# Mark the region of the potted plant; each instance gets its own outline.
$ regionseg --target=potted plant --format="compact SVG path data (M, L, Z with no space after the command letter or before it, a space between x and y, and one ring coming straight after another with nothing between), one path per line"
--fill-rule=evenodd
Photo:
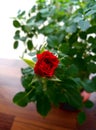
M25 107L28 103L32 102L36 103L37 110L42 116L46 116L50 110L52 106L60 107L60 104L65 103L63 104L68 104L76 109L80 110L80 113L78 115L78 120L81 125L85 119L85 114L82 109L85 107L91 108L93 105L92 101L88 100L91 93L96 91L96 76L90 80L90 74L96 74L96 35L95 37L96 29L96 0L87 1L83 0L79 0L75 1L76 0L69 1L65 0L52 0L48 1L44 0L37 0L35 5L30 9L28 13L24 11L19 11L17 16L13 20L13 24L16 29L14 36L14 49L16 49L21 41L24 45L24 51L22 54L21 59L28 64L28 67L21 69L22 74L21 81L23 88L24 86L24 91L18 93L13 97L13 102L20 106ZM44 38L44 42L39 45L40 40L39 38L37 46L33 41L34 37L37 38L42 34ZM87 95L87 99L85 96L83 95Z

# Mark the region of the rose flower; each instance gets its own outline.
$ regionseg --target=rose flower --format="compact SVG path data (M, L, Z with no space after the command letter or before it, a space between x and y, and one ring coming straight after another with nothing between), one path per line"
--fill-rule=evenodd
M34 68L34 72L38 75L42 76L43 77L52 77L54 74L54 72L57 67L59 63L59 61L57 57L52 53L48 51L44 51L43 53L39 54L37 54L37 61Z

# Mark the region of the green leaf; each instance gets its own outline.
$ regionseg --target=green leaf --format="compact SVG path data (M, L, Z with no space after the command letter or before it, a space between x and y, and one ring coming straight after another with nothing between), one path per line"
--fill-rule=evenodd
M93 43L94 41L94 37L90 36L89 35L88 41L89 43Z
M48 8L46 7L47 8L42 8L40 11L41 14L43 18L45 18L49 16L50 15L49 11L50 12Z
M60 100L59 99L61 95L59 94L62 94L58 92L60 92L60 89L59 89L53 86L55 86L55 82L53 85L53 82L48 80L48 87L46 93L47 94L49 98L51 103L55 105L53 106L58 106L60 102L59 103Z
M51 105L49 100L47 96L43 94L42 93L42 97L40 94L37 98L37 103L36 104L37 110L42 116L46 116L50 110L51 109Z
M36 93L34 88L33 90L28 96L30 102L35 102L36 100ZM35 87L33 86L32 86L33 88Z
M20 21L14 20L13 22L13 26L17 28L19 28L21 26L19 22Z
M33 52L29 52L28 55L32 57L36 55L36 51L31 51Z
M68 97L68 104L69 104L75 108L78 109L82 108L82 99L80 93L76 90L75 89L77 88L72 88L72 86L73 85L69 84L67 85L68 89L65 90L67 90L66 94Z
M95 105L94 104L92 101L88 100L85 102L85 107L90 108L91 108Z
M31 31L31 27L27 25L23 25L22 28L23 31L27 33L29 33Z
M20 31L18 29L15 33L14 38L16 40L18 40L20 37Z
M67 70L67 74L70 76L77 76L78 72L78 69L76 65L73 64L69 66Z
M78 115L77 119L79 124L81 125L85 122L86 118L86 114L84 112L80 112Z
M32 38L34 36L33 32L31 32L26 35L30 38Z
M26 36L22 36L21 38L20 36L20 41L21 41L25 42L27 38Z
M29 100L28 101L27 93L25 92L20 92L18 93L14 96L13 101L14 103L22 107L26 106L27 105Z
M25 11L22 11L22 13L20 9L18 12L18 17L17 15L18 19L22 19L25 14Z
M44 8L40 10L40 13L45 14L45 13L49 13L49 9L48 8Z
M87 66L88 71L91 73L96 73L96 64L94 63L89 63Z
M40 20L37 22L35 22L34 27L38 27L37 28L44 23L44 20Z
M42 33L46 35L50 34L54 32L54 28L49 26L46 26L42 28L41 31Z
M75 24L71 24L73 25L69 25L66 29L66 32L71 33L75 33L77 29L77 25Z
M87 36L86 32L80 32L79 34L80 38L85 40L87 37Z
M96 10L92 10L88 11L85 15L85 16L89 16L95 13L96 13Z
M96 83L96 75L92 78L92 83L93 81L95 85Z
M24 58L21 57L21 59L31 67L34 68L35 64L36 63L32 60Z
M26 75L30 74L33 74L33 69L31 67L27 67L25 68L21 68L21 73L24 75L28 74Z
M77 38L77 33L73 33L70 37L69 40L70 45L71 44L75 42L76 42L78 37Z
M13 48L16 49L18 48L18 41L15 41L13 45Z
M86 91L90 93L96 91L96 84L95 80L91 79L93 80L87 80L84 82L82 81L81 83L83 87Z
M64 39L65 36L64 33L61 33L57 36L59 36L58 39L59 43L61 43Z
M36 23L35 22L36 17L34 16L32 17L27 20L27 24L30 26L32 26Z
M36 8L36 5L35 5L31 8L31 12L35 12Z
M27 42L27 46L28 50L30 50L31 51L33 47L33 45L32 40L28 40Z
M78 16L77 16L72 20L76 23L77 23L83 19L82 17Z
M29 89L30 89L32 85L31 81L32 82L33 77L30 73L30 75L26 75L21 77L21 82L24 87L24 88Z
M79 25L82 31L86 31L90 26L90 25L89 21L85 21L81 20L82 21L79 21L78 25Z
M51 77L53 78L47 79L55 82L61 82L61 80L55 76Z
M93 27L88 28L87 33L88 34L92 33L96 33L96 25L91 26Z
M50 36L49 35L47 39L48 45L48 46L52 47L56 47L58 44L58 37L51 35Z
M67 42L60 45L60 51L65 54L67 54L69 51L69 44Z
M45 2L45 0L37 0L37 3L40 4Z
M94 92L95 90L96 92L96 85L94 84L96 84L95 80L93 81L88 79L88 80L83 81L79 78L73 78L75 79L71 79L78 85L82 87L81 88L83 87L83 89L90 93Z

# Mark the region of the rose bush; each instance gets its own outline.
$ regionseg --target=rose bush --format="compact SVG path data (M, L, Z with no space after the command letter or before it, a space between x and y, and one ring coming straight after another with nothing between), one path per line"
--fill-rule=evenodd
M89 98L89 93L96 92L96 76L90 79L90 74L96 74L96 0L86 0L88 1L82 0L54 0L50 1L42 0L37 0L36 4L29 11L27 15L25 11L19 11L17 16L13 20L13 24L16 30L14 36L14 40L15 40L13 45L15 50L19 44L24 44L24 51L22 54L21 59L28 64L28 67L21 69L22 76L21 79L22 86L24 87L24 91L19 92L13 97L13 102L20 106L25 107L28 103L35 102L37 111L43 116L46 116L50 110L52 106L60 107L60 104L67 104L80 111L77 118L80 124L84 122L86 118L86 114L84 112L84 107L90 108L93 106L93 102L90 100L84 101ZM44 42L39 45L35 45L34 36L36 40L42 34L44 38ZM38 44L42 40L38 39ZM87 94L87 98L83 95ZM26 59L26 55L28 56Z

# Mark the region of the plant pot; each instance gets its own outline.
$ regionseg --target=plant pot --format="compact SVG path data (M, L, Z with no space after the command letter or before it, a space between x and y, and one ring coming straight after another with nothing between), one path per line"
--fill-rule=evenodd
M66 103L60 103L60 107L59 108L63 110L74 111L78 110L74 107Z
M60 103L60 109L64 110L75 111L78 109L66 103ZM82 101L85 102L90 98L91 94L92 93L89 93L84 90L81 92L82 99L83 97Z

